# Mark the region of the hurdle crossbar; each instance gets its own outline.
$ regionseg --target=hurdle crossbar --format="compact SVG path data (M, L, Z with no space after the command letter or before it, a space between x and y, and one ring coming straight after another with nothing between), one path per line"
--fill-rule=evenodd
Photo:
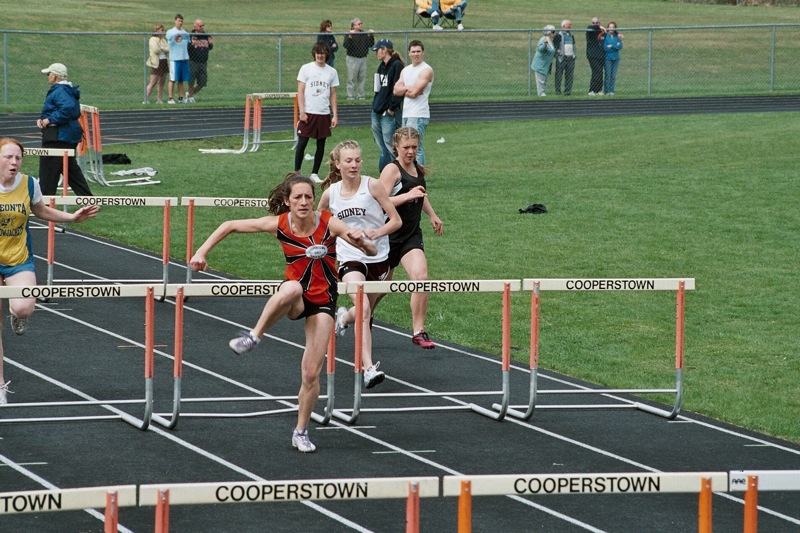
M74 157L77 151L73 149L53 148L25 148L23 154L25 156L56 157L62 157L62 174L63 178L62 195L66 197L68 190L68 179L69 157ZM57 231L64 232L66 223L56 230L56 226L54 222L50 221L47 226L49 232ZM66 206L62 209L66 210ZM54 205L49 206L54 208Z
M145 395L143 399L111 400L90 400L55 402L15 403L0 405L0 414L5 410L25 408L76 406L100 406L110 409L112 405L131 404L144 404L144 413L141 419L114 408L116 415L103 415L11 418L0 418L0 423L120 419L144 431L149 427L153 411L154 340L154 288L150 285L118 285L70 285L0 286L0 299L19 298L35 298L42 299L63 298L102 298L137 297L145 299L145 342L144 367Z
M541 409L595 409L634 408L669 419L674 419L680 411L682 402L684 355L684 311L686 290L695 290L695 278L612 279L574 279L570 278L550 279L535 279L531 278L522 280L524 291L531 291L531 318L529 400L527 405L513 405L507 408L507 415L518 419L529 420L537 407ZM539 356L540 302L540 291L569 291L576 292L599 291L676 291L677 296L676 311L676 325L675 358L676 375L674 387L655 389L632 388L616 389L584 387L573 389L539 390L538 382ZM598 394L602 395L619 394L675 394L673 408L668 411L639 402L604 404L569 404L537 405L538 395L552 395ZM501 409L502 405L494 405L495 410Z
M44 200L52 207L59 205L65 206L69 205L84 206L95 205L103 207L163 207L162 264L162 276L161 280L138 279L102 280L103 284L110 281L134 283L149 283L160 282L165 286L169 283L170 235L171 206L178 206L178 197L152 197L146 196L142 197L124 196L43 196ZM50 222L48 234L48 263L47 284L51 285L56 282L54 274L55 248L55 234L54 225ZM84 279L62 279L58 282L67 283L87 283L93 281Z
M442 497L459 497L459 507L472 508L472 504L464 500L477 496L498 496L507 495L524 496L569 495L630 494L692 493L701 494L705 480L709 480L713 491L726 491L728 486L728 474L724 472L691 472L657 473L640 472L624 473L608 473L576 474L521 474L458 476L444 476L442 482ZM471 513L459 513L458 532L466 532L471 530L471 524L464 522L471 519Z
M117 531L116 527L110 528L109 521L117 524L119 507L136 507L138 491L136 485L121 485L119 486L107 486L76 488L7 492L0 493L0 500L7 503L0 507L0 515L62 511L101 508L105 508L105 531Z
M262 144L292 142L295 146L298 138L296 128L299 118L299 112L297 92L288 92L284 93L255 93L247 94L245 100L243 145L238 149L199 149L200 153L215 154L232 153L230 154L241 154L247 151L256 152ZM263 99L293 99L293 118L292 127L294 136L290 139L261 140L263 116Z
M348 423L355 423L361 412L398 412L421 411L470 410L496 420L502 420L505 416L510 396L510 292L520 291L522 284L520 280L445 280L397 281L351 282L347 284L347 294L355 294L356 316L362 316L361 308L364 293L446 292L502 292L503 307L501 332L502 340L501 374L502 390L483 391L418 392L406 393L372 393L366 394L362 393L363 373L361 361L361 344L363 323L360 319L355 321L354 392L354 401L352 409L338 409L333 412L334 416ZM496 410L483 407L472 402L461 405L392 407L380 408L362 408L362 398L459 397L501 395L501 402Z
M181 197L181 206L187 207L187 236L186 259L186 283L192 283L192 272L189 263L194 253L194 231L195 207L247 207L268 209L269 202L268 198L231 198L209 197Z
M212 282L201 281L190 284L170 284L165 286L163 296L175 299L176 306L175 321L175 346L173 380L173 402L171 414L155 413L152 417L152 421L170 429L175 428L180 417L195 418L243 418L296 412L298 408L296 394L281 396L269 395L183 398L181 393L183 352L183 323L185 298L194 297L268 297L276 294L283 280L255 280L254 281ZM287 407L255 411L218 413L214 412L183 412L182 408L183 404L225 403L228 402L283 402ZM320 395L319 399L327 401L323 414L312 413L312 418L323 426L330 421L334 407L335 373L335 365L332 361L334 357L335 342L332 338L329 344L327 375L327 394ZM339 291L344 290L345 284L340 282Z

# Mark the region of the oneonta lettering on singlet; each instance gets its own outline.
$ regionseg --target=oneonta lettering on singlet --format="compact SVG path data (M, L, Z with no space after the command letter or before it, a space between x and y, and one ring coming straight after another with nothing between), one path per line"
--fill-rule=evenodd
M326 245L316 244L318 245L313 245L306 248L305 253L306 256L312 259L321 259L325 257L328 253L328 249Z

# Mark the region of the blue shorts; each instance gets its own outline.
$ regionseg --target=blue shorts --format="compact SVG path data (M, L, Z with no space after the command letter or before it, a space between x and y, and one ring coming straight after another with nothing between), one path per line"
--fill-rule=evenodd
M190 75L189 60L180 60L178 61L170 61L169 64L170 71L169 72L169 79L173 82L190 82Z
M31 255L26 261L18 265L12 266L4 265L0 264L0 277L5 279L18 273L26 271L35 272L33 256Z

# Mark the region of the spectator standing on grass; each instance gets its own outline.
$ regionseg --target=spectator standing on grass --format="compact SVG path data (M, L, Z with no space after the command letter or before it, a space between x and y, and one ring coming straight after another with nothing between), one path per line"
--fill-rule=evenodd
M188 47L190 74L190 79L188 84L187 103L195 103L195 95L201 91L207 84L207 68L209 53L213 48L213 37L205 33L204 22L200 19L196 19L193 24L190 41Z
M309 438L307 426L320 393L320 374L335 321L334 316L338 294L335 269L337 238L342 239L368 256L378 253L374 243L366 238L361 230L353 229L327 211L314 211L314 185L308 178L292 173L269 194L269 209L275 216L266 216L256 219L233 220L222 223L208 238L189 261L193 271L201 271L207 268L207 256L216 245L229 235L235 233L268 233L279 239L286 259L285 280L274 295L269 298L254 328L243 332L229 342L230 348L239 356L256 348L267 330L284 317L294 320L305 319L305 345L301 362L302 382L298 397L297 423L292 435L292 446L302 452L313 452L316 448Z
M617 24L613 21L608 24L607 32L604 37L605 65L605 78L604 89L605 95L615 95L615 81L620 59L619 53L623 46L623 35L616 32Z
M371 239L377 247L377 255L369 256L341 239L337 241L338 276L341 282L383 281L389 273L389 234L401 227L402 221L382 184L377 180L361 174L362 160L361 148L355 140L340 142L331 153L330 173L321 187L325 190L320 199L318 210L330 210L334 216L353 228L361 229L367 238ZM382 382L386 375L379 370L380 362L372 362L372 334L371 329L372 309L379 294L365 294L362 300L362 342L361 357L364 387L368 389ZM357 320L356 307L347 308L343 306L337 309L335 332L341 336L348 326ZM354 289L349 295L352 302L356 303L357 293Z
M418 163L416 157L419 144L419 133L412 128L404 127L394 132L393 149L396 159L384 169L379 180L388 193L402 220L402 227L389 236L390 245L389 260L390 272L386 279L391 279L395 268L401 264L410 279L416 281L428 280L428 270L421 227L421 216L423 212L429 217L434 233L443 236L443 224L434 211L428 197L425 178L426 169ZM410 297L410 303L412 318L412 343L424 349L432 349L436 346L424 329L428 306L428 292L413 292ZM382 299L383 295L380 295L374 306Z
M572 89L576 54L575 51L575 41L574 37L571 33L572 24L570 20L566 19L561 22L561 30L554 36L553 43L556 48L556 57L555 78L554 82L556 95L562 95L562 78L564 82L563 91L564 96L569 96Z
M586 34L586 53L591 71L591 75L589 93L590 96L603 95L603 73L605 58L605 52L603 46L603 40L606 30L600 23L599 17L594 17L587 29Z
M433 69L424 60L424 44L418 40L412 40L408 46L408 52L411 63L402 70L400 78L393 89L395 95L404 97L402 108L402 126L416 129L420 134L417 156L417 162L421 165L425 166L425 157L423 149L424 134L430 121L429 97L434 77Z
M362 101L365 97L364 89L367 70L367 56L371 47L374 45L374 32L371 28L366 34L363 30L363 23L359 18L354 18L351 22L351 28L349 33L345 36L343 45L346 50L347 80L347 97L350 101L355 98Z
M76 150L83 137L83 131L78 120L81 115L79 88L67 80L68 74L67 67L60 63L54 63L40 72L47 74L50 85L36 126L42 131L42 148L59 148ZM39 176L41 188L44 195L55 195L63 168L63 157L43 157L39 158ZM68 185L77 196L91 196L92 193L75 155L68 158Z
M379 165L379 172L393 160L392 153L393 134L400 125L402 118L402 107L403 97L394 94L394 87L405 65L401 57L393 48L392 42L387 39L380 39L372 48L376 53L379 64L374 80L374 95L371 116L371 127L373 136L380 152Z
M191 78L190 71L188 49L188 45L190 37L188 32L183 29L183 18L181 14L177 14L174 20L175 26L166 32L166 36L169 46L169 73L170 79L168 89L169 97L168 104L175 104L174 93L175 85L177 82L178 96L178 103L186 103L183 97L183 82L189 83Z
M323 20L320 24L319 33L317 37L317 41L326 43L330 50L330 57L327 63L329 66L334 67L335 59L335 54L338 50L338 45L335 36L332 32L332 22L329 20Z
M534 58L531 65L531 69L534 70L535 74L538 96L542 97L546 96L546 88L554 57L556 53L556 49L553 42L555 27L551 25L544 26L543 35L537 43Z
M3 214L0 235L0 284L8 286L36 286L34 263L28 220L31 214L44 221L77 223L95 216L99 210L98 206L85 206L72 213L51 208L43 202L42 192L36 179L20 172L24 151L22 144L15 139L5 138L0 140L0 210ZM8 300L11 330L18 335L23 335L27 327L27 320L32 314L35 307L35 298L13 298ZM5 381L3 370L3 354L2 338L0 334L0 404L8 404L9 382Z
M336 127L338 120L338 108L335 88L340 84L337 71L326 63L331 52L325 42L317 41L312 48L312 55L314 61L303 65L297 75L298 87L297 91L299 118L297 126L298 141L295 152L295 172L300 172L306 149L310 138L316 139L316 148L311 176L311 180L316 183L322 182L318 174L325 152L326 139L331 136L331 129Z
M163 104L163 92L169 70L168 59L169 46L167 41L164 36L165 28L163 24L157 24L154 29L154 34L148 39L148 57L146 64L150 71L150 81L146 89L146 98L143 104L149 104L151 94L156 85L158 86L157 95L159 104Z

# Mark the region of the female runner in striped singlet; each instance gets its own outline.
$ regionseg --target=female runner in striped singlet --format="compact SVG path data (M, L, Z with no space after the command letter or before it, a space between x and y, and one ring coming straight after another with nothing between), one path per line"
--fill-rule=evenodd
M268 299L263 311L253 330L241 333L228 344L237 355L249 352L257 346L265 332L284 316L294 320L305 318L306 343L302 361L302 383L298 396L299 406L297 424L293 432L292 445L302 452L312 452L316 449L309 439L307 426L320 392L319 376L323 365L328 342L333 328L337 296L337 282L335 268L337 238L341 238L367 255L375 255L377 251L375 244L364 236L360 229L352 229L326 211L318 212L314 210L315 192L311 179L292 172L269 195L269 210L276 215L252 219L233 220L222 223L200 247L190 261L190 267L195 271L206 270L207 264L206 255L220 242L231 233L270 233L280 241L286 260L285 281L274 295Z
M330 173L321 186L324 190L318 206L319 210L329 209L335 217L345 222L351 227L362 229L366 236L374 241L378 249L378 254L370 258L342 241L337 244L338 270L339 279L346 282L379 281L385 279L389 271L389 240L388 235L401 227L401 219L384 188L377 179L361 175L362 159L361 148L355 140L340 142L331 153ZM371 293L363 298L362 359L364 387L371 388L383 381L386 375L379 368L380 362L372 363L372 338L370 325L373 305L379 294ZM339 307L336 314L336 333L342 335L350 323L354 323L356 318L355 308ZM356 302L356 292L349 294L351 301Z

